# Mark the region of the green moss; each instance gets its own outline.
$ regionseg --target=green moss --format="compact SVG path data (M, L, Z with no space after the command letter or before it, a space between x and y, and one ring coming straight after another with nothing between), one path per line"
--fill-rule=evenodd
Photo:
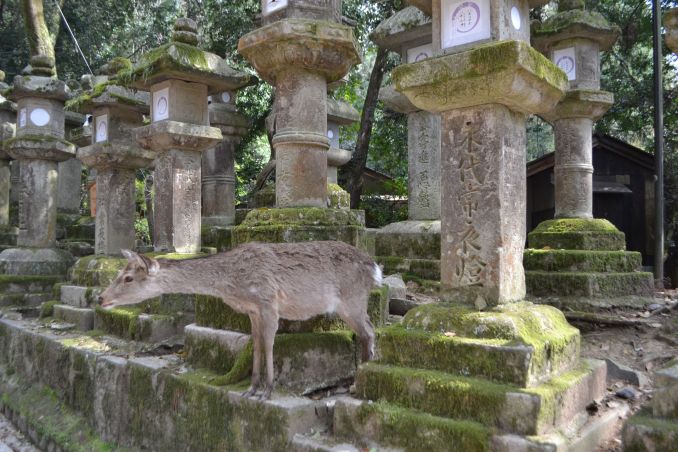
M118 274L127 264L127 260L123 258L112 257L92 255L79 259L71 270L71 280L75 284L83 286L100 286L104 287L110 284L116 278Z
M332 226L362 226L362 223L357 213L349 210L314 208L277 208L275 209L257 209L250 211L245 219L236 230L242 227L246 227L277 226L282 225L286 226L295 225Z
M204 246L216 248L218 252L221 252L229 250L233 247L232 242L232 231L233 227L209 226L203 225L201 229L202 245Z
M328 184L328 193L329 207L333 209L350 209L350 194L337 184Z
M544 35L550 35L563 32L569 28L581 25L592 28L599 33L619 33L618 27L611 25L603 15L595 11L582 9L572 9L565 11L561 11L545 21L535 31L535 35L540 37Z
M512 387L480 380L446 374L434 371L385 366L371 363L361 366L356 379L356 388L358 397L369 400L381 400L408 408L420 409L432 415L475 421L489 426L498 425L502 410L506 402L506 394Z
M535 375L548 372L548 368L560 368L564 362L569 362L572 352L578 354L580 335L577 329L569 325L562 312L553 307L522 302L499 306L490 312L478 312L462 306L441 304L430 304L421 306L409 311L402 321L405 328L438 333L454 332L456 337L475 339L496 339L505 340L514 345L526 345L535 349L530 371Z
M59 301L50 301L42 303L40 310L40 318L52 317L53 316L54 308L55 305L59 304Z
M545 221L539 224L533 232L544 233L587 232L620 232L612 223L605 219L555 219Z
M609 251L569 250L546 250L526 249L524 255L524 266L526 270L533 271L600 272L633 272L639 270L642 264L642 256L639 252Z
M165 69L180 70L191 72L198 72L203 71L210 72L211 68L204 51L194 46L188 44L177 42L170 42L143 54L139 61L134 68L120 71L117 76L118 82L124 85L129 85L138 80L146 80L156 73Z
M62 278L54 276L13 275L0 275L0 293L11 293L12 289L12 286L20 286L36 291L47 293L51 292L54 285L60 282Z
M545 297L549 296L570 297L617 297L634 295L652 297L654 292L653 274L642 272L611 273L575 272L556 272L526 271L526 278L527 291L531 296Z
M47 143L59 143L64 146L70 148L76 147L71 143L61 138L57 138L47 135L21 135L23 136L11 138L3 141L2 145L4 149L10 149L15 143L26 142L31 142L40 144Z
M335 432L341 438L352 441L368 436L381 444L396 446L412 452L446 452L451 450L469 452L482 452L490 450L490 431L478 423L442 418L381 402L371 404L363 403L355 415L339 408L338 421L339 431Z
M97 319L96 323L106 332L119 337L133 339L137 336L137 332L139 320L140 310L136 308L127 308L123 307L107 310L97 307L95 313Z

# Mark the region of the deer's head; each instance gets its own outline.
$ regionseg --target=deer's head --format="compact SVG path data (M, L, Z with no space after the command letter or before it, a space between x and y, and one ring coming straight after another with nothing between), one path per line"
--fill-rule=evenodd
M102 307L108 309L119 306L139 303L144 300L158 296L162 294L162 289L157 278L160 269L160 265L158 261L152 258L147 257L128 250L121 250L123 256L128 259L128 263L118 276L100 296L99 301Z

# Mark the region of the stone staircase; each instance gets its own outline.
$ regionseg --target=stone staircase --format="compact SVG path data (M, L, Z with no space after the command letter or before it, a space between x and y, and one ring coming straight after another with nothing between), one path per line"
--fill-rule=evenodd
M552 220L543 223L528 236L529 246L524 255L525 276L528 294L542 303L547 303L563 309L587 311L604 309L613 307L638 309L653 302L654 286L652 273L642 272L642 257L640 253L626 251L625 235L606 220L571 220Z
M390 224L376 231L375 236L375 260L383 266L384 274L400 273L406 275L427 280L440 281L440 221L406 221Z

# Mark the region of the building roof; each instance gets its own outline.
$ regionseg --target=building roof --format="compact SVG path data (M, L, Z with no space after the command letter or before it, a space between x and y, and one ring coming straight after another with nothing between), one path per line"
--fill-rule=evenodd
M601 148L605 150L616 154L625 159L632 161L633 163L653 172L655 171L655 162L654 155L623 141L605 134L598 133L594 133L593 138L593 149ZM527 178L544 171L553 168L555 163L555 154L552 152L532 161L527 163Z

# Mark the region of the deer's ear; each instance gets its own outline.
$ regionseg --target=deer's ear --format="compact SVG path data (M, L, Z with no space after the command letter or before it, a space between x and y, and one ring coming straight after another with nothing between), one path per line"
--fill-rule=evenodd
M150 276L155 276L158 272L160 268L159 262L155 259L142 255L137 255L140 261L140 265L146 272Z
M136 253L130 250L126 249L121 249L121 253L130 263L134 263L138 261L140 256Z

